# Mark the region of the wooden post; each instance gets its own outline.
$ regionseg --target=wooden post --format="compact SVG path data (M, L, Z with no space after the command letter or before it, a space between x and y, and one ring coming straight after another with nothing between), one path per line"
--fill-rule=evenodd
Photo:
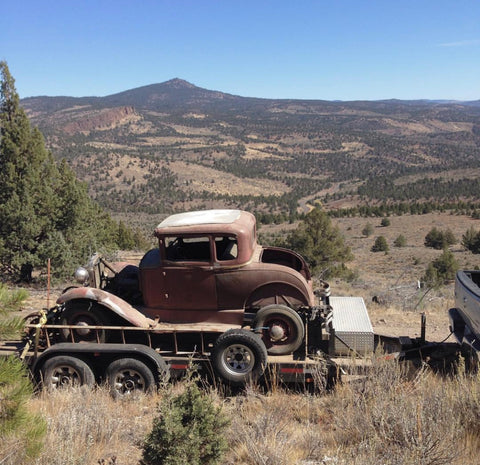
M47 309L51 308L50 307L50 270L51 262L50 258L48 258L47 263Z

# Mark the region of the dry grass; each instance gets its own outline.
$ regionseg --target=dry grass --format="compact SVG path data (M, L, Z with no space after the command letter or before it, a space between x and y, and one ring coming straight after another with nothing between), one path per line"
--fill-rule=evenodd
M75 388L51 393L43 392L31 401L32 409L42 414L48 423L48 432L43 453L34 464L41 465L67 465L96 464L103 459L107 463L136 464L141 456L140 445L150 429L157 399L156 395L148 396L140 395L126 401L115 401L105 388L90 390L82 388ZM118 458L119 462L114 462L113 456Z
M312 465L316 464L361 465L381 464L390 465L475 465L480 451L480 378L462 373L452 378L442 378L425 369L410 377L396 362L378 359L364 378L354 383L340 385L330 394L313 395L286 392L278 388L266 395L251 387L237 397L225 397L215 390L209 392L215 403L221 405L232 422L226 434L230 449L222 463L228 465ZM113 400L105 390L70 389L66 391L40 395L32 400L32 409L42 413L48 421L48 434L43 454L34 462L38 465L99 465L131 465L139 463L143 439L149 431L162 393L125 400ZM180 383L172 389L182 389Z

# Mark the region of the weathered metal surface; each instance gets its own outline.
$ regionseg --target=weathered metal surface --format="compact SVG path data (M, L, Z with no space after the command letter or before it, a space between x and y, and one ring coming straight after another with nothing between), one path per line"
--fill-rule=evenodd
M158 225L157 229L163 229L173 227L195 226L209 224L228 224L232 223L239 218L241 214L240 210L218 209L214 210L208 210L187 212L171 215L164 220Z
M177 215L172 215L162 222L154 231L155 236L159 238L160 252L163 260L167 260L167 254L165 248L165 238L173 236L181 235L182 237L208 235L212 237L220 235L234 236L238 243L238 252L237 257L233 260L229 261L229 265L237 265L244 264L251 260L256 244L256 221L254 216L250 213L237 210L217 210L222 214L215 219L215 214L216 210L191 212L178 215L182 220L176 220Z
M87 287L81 287L68 290L57 299L57 304L63 304L73 300L85 299L97 302L102 305L111 310L135 326L142 327L148 327L154 324L154 320L147 317L134 308L128 303L116 296L103 290Z

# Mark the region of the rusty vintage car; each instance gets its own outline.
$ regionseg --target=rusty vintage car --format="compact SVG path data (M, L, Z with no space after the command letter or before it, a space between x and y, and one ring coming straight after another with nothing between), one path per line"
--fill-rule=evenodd
M57 303L62 324L79 326L75 336L86 341L96 337L89 326L129 325L143 327L153 327L160 322L176 324L214 324L229 328L250 327L260 334L270 354L278 355L292 353L302 344L305 334L302 312L317 308L316 304L329 294L328 284L321 282L318 292L314 293L311 274L305 260L293 251L276 247L263 247L257 243L256 224L254 215L244 211L223 209L189 212L171 215L160 223L154 232L159 245L145 254L138 266L127 263L109 263L97 255L93 256L86 268L77 269L76 276L82 287L70 288L59 297ZM64 329L64 339L69 340L71 329ZM101 331L102 340L108 337L108 331Z

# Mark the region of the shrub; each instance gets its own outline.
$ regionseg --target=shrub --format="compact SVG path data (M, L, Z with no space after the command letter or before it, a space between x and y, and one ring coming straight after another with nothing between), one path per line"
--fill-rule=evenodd
M446 249L445 249L441 256L431 262L428 266L422 280L430 287L438 287L443 284L454 279L456 273L459 268L459 265L452 252Z
M480 254L480 232L478 232L471 226L462 237L462 245L468 250L475 254Z
M376 239L374 244L371 249L372 252L379 252L383 251L384 252L388 252L389 248L388 244L385 237L383 236L378 236Z
M435 378L428 370L418 372L414 380L409 380L406 369L397 363L381 360L375 360L368 375L362 383L345 386L338 390L331 399L333 423L332 428L336 433L336 440L339 459L332 463L364 465L368 464L403 465L449 465L455 463L477 463L479 414L478 380L461 375L452 379ZM473 455L471 460L467 460L468 452ZM462 444L462 447L452 447L452 444Z
M190 378L187 382L183 393L177 395L167 394L162 400L158 408L160 414L154 421L152 430L144 442L143 451L142 465L213 465L219 463L227 449L227 442L224 436L225 429L229 424L229 420L219 407L214 406L212 398L202 392L196 384L194 379Z
M391 223L389 218L385 217L381 220L381 225L382 227L386 227L390 226Z
M407 243L406 237L401 234L394 240L394 246L399 248L401 247L405 247Z
M371 223L367 223L363 229L362 230L362 235L364 235L366 237L372 236L374 229Z

